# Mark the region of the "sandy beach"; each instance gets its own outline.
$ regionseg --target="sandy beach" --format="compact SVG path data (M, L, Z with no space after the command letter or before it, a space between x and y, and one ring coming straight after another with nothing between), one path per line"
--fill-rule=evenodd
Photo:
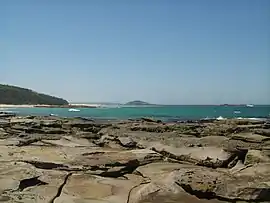
M29 105L25 104L23 105L19 105L5 104L0 104L0 108L31 108L35 106L33 105Z
M22 104L20 105L4 104L0 104L0 109L15 108L32 108L36 107L43 108L97 108L101 106L100 104L77 104L61 105L63 106L59 105L45 105L41 104L35 105Z

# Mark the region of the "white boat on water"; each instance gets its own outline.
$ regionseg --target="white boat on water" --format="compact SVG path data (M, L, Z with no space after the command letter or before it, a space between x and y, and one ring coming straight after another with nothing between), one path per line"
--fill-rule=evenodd
M254 107L254 105L252 104L247 104L246 107Z
M72 112L80 112L80 110L78 109L70 109L67 111Z

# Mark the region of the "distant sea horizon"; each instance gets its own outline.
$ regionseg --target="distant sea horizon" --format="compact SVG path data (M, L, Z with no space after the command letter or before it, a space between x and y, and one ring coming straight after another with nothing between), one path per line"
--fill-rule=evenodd
M198 103L188 104L171 104L153 103L149 103L146 105L145 106L149 105L162 106L244 106L248 105L261 106L269 106L270 104L256 103L238 103L240 104L234 103L230 103L212 104L202 104ZM129 102L74 102L72 101L68 103L71 104L92 104L115 105L127 105L125 104ZM138 105L136 106L141 106L139 105Z
M110 103L106 102L97 108L85 108L79 107L74 109L64 108L40 108L36 107L28 108L17 108L15 107L6 109L5 111L18 114L19 115L30 115L47 116L52 115L62 117L80 117L94 119L104 119L108 120L115 119L121 120L130 119L136 119L144 117L149 117L161 120L168 121L200 120L203 119L228 119L232 118L243 119L270 119L270 105L258 105L254 104L250 105L243 104L243 105L220 104L210 105L198 105L193 104L185 105L124 105L116 103ZM90 104L95 104L91 102Z

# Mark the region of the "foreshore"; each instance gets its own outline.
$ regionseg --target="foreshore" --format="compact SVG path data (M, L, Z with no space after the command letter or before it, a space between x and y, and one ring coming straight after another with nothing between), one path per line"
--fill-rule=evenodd
M221 203L238 201L242 203L247 202L270 202L270 123L266 121L229 119L223 120L204 121L191 123L166 123L148 118L133 120L95 121L76 118L62 118L51 116L17 116L12 114L4 113L0 118L0 200L8 203L17 202L41 203L54 202L64 202L69 203L80 202L129 203L162 203L166 202L175 203Z
M101 106L100 104L77 104L61 105L42 105L44 104L36 105L32 105L24 104L20 105L4 104L0 104L0 108L31 108L36 108L34 107L39 108L97 108Z

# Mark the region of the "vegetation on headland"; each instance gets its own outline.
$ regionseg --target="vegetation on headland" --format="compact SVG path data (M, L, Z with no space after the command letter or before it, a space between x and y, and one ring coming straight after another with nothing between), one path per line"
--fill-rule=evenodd
M151 105L151 104L143 101L137 100L133 101L132 101L125 104L126 105Z
M64 100L64 99L44 94L35 92L35 91L28 89L15 86L8 85L4 85L0 84L0 104L6 104L19 105L24 104L35 105L39 104L50 105L67 105L69 101Z

